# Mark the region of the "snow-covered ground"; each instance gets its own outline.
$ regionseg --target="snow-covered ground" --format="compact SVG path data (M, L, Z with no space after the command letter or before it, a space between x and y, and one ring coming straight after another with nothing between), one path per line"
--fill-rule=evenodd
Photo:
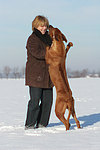
M7 79L0 80L0 150L50 150L48 149L55 150L100 150L100 78L81 78L77 79L69 79L70 84L73 92L73 95L75 99L75 107L77 115L82 127L82 129L77 129L75 122L72 117L70 120L71 126L69 131L65 131L65 126L61 123L55 115L54 108L55 110L55 101L56 97L55 88L54 91L54 102L52 107L52 111L50 121L48 127L40 129L30 130L24 130L24 123L26 115L27 105L28 99L29 101L28 87L24 87L24 79L20 79L13 80L15 79L11 79L5 80ZM66 117L67 115L67 110L66 112Z

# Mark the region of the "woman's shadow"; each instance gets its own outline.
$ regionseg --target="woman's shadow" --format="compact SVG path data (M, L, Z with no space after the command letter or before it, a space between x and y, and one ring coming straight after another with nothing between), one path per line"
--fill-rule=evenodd
M81 128L91 126L96 123L100 121L100 113L96 114L93 114L80 117L77 119L81 122L82 120L81 126L83 127ZM51 123L47 126L50 127L51 127L63 125L63 123L61 122L57 123ZM76 126L74 123L75 123L75 121L72 117L72 120L71 118L69 122L71 123L69 124L73 124L75 125L73 125L71 126L71 129L75 127Z

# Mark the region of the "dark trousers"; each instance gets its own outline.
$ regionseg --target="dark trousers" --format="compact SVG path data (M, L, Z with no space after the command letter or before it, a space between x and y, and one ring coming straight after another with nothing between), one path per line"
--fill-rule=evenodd
M28 105L27 116L25 126L34 126L36 123L37 127L39 123L44 126L46 127L48 124L50 116L51 109L53 100L53 89L51 88L47 88L49 89L43 88L29 87L30 97L30 99Z

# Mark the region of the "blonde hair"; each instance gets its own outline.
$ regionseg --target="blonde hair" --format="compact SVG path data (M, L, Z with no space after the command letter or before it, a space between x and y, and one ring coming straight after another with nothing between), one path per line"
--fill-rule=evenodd
M43 25L47 26L48 29L49 25L49 22L47 18L43 16L39 15L37 16L36 16L34 20L32 22L32 28L33 32L35 27L36 28L39 26L45 26Z

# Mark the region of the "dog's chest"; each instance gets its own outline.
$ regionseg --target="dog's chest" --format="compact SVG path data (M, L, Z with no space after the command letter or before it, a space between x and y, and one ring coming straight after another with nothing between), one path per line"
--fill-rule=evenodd
M59 58L60 55L60 57L64 57L66 53L65 46L63 42L61 42L63 41L59 42L55 40L51 43L53 44L51 46L52 51L56 52L56 54Z

